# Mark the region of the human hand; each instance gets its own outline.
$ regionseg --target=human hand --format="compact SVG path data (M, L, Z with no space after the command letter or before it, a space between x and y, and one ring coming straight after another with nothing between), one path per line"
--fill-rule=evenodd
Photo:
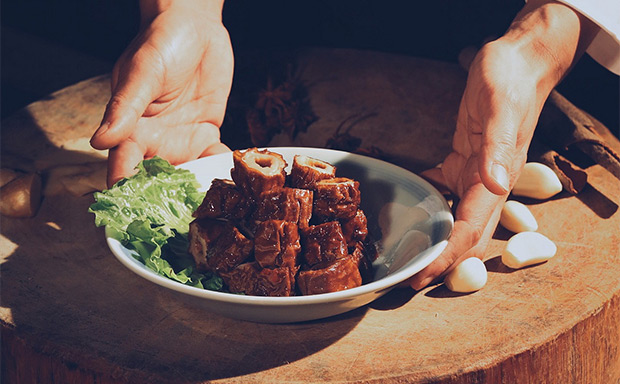
M233 66L233 56L229 36L221 21L221 2L207 2L187 0L177 0L160 8L143 5L143 23L141 31L117 61L112 74L112 95L105 112L101 125L91 139L91 145L97 149L110 149L108 163L108 187L135 172L134 167L143 159L158 155L175 164L230 150L220 140L219 128L223 121L226 105L232 82Z
M496 228L503 205L527 158L527 152L541 110L548 95L582 51L583 42L593 37L589 24L571 9L561 4L534 1L529 3L517 17L510 30L501 38L484 46L473 60L459 109L451 153L445 159L441 167L426 172L426 177L446 186L460 198L456 207L454 228L446 248L436 260L407 282L412 288L419 290L447 274L462 261L470 257L484 258L486 249Z

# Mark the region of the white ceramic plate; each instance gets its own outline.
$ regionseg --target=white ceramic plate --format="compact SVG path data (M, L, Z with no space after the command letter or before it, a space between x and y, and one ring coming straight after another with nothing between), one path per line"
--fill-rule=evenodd
M444 197L427 182L416 175L400 167L372 158L340 151L310 148L281 147L268 149L282 154L290 166L295 154L305 155L329 162L337 167L337 176L352 178L360 182L363 209L368 219L369 231L377 241L379 256L374 263L374 280L362 286L338 292L306 296L284 297L264 297L233 294L205 290L185 285L158 275L131 256L131 252L112 237L107 236L107 242L112 252L126 267L149 281L172 290L188 303L228 317L256 322L283 323L305 321L323 318L343 313L367 304L381 296L431 263L444 249L453 227L453 218ZM233 165L231 152L189 162L179 166L193 172L206 192L214 178L230 178L230 170Z

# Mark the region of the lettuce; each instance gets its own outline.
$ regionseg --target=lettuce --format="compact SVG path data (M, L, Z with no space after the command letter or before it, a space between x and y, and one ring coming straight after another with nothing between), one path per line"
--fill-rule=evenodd
M194 174L189 171L176 168L162 158L155 157L142 161L137 167L138 171L135 175L120 181L111 188L94 194L95 201L89 208L89 212L94 213L96 226L105 226L115 239L131 250L134 257L156 273L181 283L210 290L222 290L222 279L210 273L202 273L196 270L194 260L188 252L188 235L192 214L202 201L205 195L197 190L199 185Z

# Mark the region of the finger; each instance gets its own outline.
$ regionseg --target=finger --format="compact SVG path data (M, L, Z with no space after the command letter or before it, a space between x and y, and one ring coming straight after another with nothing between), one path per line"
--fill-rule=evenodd
M507 195L499 196L491 193L479 182L468 190L466 194L459 203L455 215L456 219L452 234L442 254L428 266L410 279L409 284L414 290L420 290L447 273L460 261L473 256L483 258L488 244L495 230L501 209L501 204Z
M446 195L451 194L451 191L447 184L444 174L441 167L436 167L424 171L419 174L423 178L436 188L441 194Z
M451 266L457 259L463 249L471 249L475 244L478 238L475 229L471 227L469 223L458 219L455 223L452 236L450 238L446 247L439 257L421 271L408 280L409 285L415 290L420 290L427 286Z
M136 165L144 159L144 150L135 142L131 140L127 140L117 146L110 149L108 159L108 165L107 184L110 189L115 183L124 178L132 175L136 173Z
M494 207L488 207L493 208L492 213L485 227L477 244L461 256L457 258L456 262L451 265L443 274L444 275L448 273L461 261L471 257L477 257L483 260L488 246L496 230L504 203L506 200L507 195L502 196Z
M510 191L511 185L511 176L516 170L511 169L514 162L514 157L517 150L517 134L521 124L520 120L515 112L511 110L510 103L506 103L506 107L502 109L501 113L495 113L486 120L486 127L483 128L479 162L479 171L482 182L491 192L500 195L504 194Z
M224 144L220 142L218 142L213 144L208 147L201 153L200 157L204 157L218 154L223 153L230 152L231 150L229 147Z
M135 129L138 121L152 101L156 99L160 88L157 73L154 66L147 62L144 54L138 51L126 65L121 65L118 70L118 74L114 74L116 85L113 90L111 98L107 106L100 126L91 139L91 145L97 149L108 149L114 147L131 135Z

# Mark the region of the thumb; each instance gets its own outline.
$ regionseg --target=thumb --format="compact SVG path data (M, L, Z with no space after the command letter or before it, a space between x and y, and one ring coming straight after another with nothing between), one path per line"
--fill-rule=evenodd
M131 140L128 140L115 147L111 148L109 152L108 163L107 180L108 188L111 188L115 183L124 178L132 176L136 171L135 167L140 161L144 159L144 150L135 142Z
M141 55L137 54L126 63L120 62L115 69L115 85L108 103L100 126L91 138L91 145L96 149L106 149L113 148L132 134L139 120L151 102L157 98L158 87L154 84L158 84L156 73L152 66L146 65L139 59Z
M512 167L517 149L517 132L521 123L509 112L500 116L495 116L487 120L487 124L486 129L483 129L482 138L481 154L478 165L481 181L488 190L497 195L502 195L508 193L511 187L511 174L515 173Z

